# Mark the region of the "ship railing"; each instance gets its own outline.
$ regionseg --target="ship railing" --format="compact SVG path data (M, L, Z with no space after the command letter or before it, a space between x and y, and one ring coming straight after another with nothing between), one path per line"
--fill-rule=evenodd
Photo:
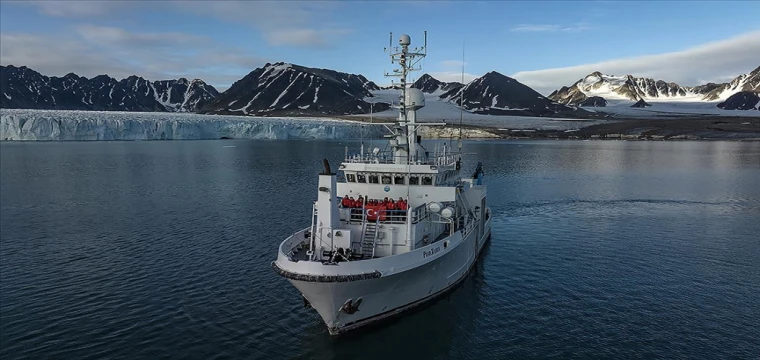
M372 221L378 220L381 223L385 223L402 224L406 223L406 220L408 212L407 210L377 210L365 208L346 208L340 207L343 214L342 219L349 223L364 224L367 220Z
M407 156L397 156L391 152L385 151L386 152L373 153L361 155L362 154L357 154L346 156L344 162L349 163L364 163L387 164L395 164L397 159L401 160L400 163L406 163L407 161L412 165L431 165L444 166L453 164L460 159L460 154L450 154L436 153L425 156L413 156L408 159Z
M429 210L427 204L422 204L412 209L412 215L411 213L412 219L411 218L412 224L414 224L418 223L430 217L431 212Z
M386 223L405 224L407 220L407 216L411 216L411 221L413 225L429 218L434 214L428 208L427 204L422 204L410 210L402 210L396 209L392 210L388 209L354 208L350 208L339 206L339 211L341 211L341 220L351 223L358 224L363 224L367 221L374 221L377 219L381 223Z
M314 250L311 249L323 248L321 262L329 264L334 264L338 261L351 261L349 256L342 254L338 251L334 251L339 247L333 245L332 241L323 239L320 233L321 233L320 228L317 223L318 210L317 201L313 201L313 212L312 224L308 231L307 229L306 236L310 239L312 244L310 251L307 252L308 260L313 262L313 256Z

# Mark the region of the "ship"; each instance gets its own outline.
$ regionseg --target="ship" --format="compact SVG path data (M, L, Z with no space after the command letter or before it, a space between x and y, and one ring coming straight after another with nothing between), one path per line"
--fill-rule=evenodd
M306 216L311 216L311 225L289 236L279 245L277 259L270 264L275 272L289 281L301 294L305 306L316 310L331 335L343 334L392 317L400 316L455 289L468 275L491 237L491 211L487 204L487 190L482 163L478 161L472 173L464 173L461 130L456 149L450 142L427 144L417 132L424 126L446 126L446 123L417 122L416 111L425 106L424 94L406 82L409 72L419 70L419 61L427 55L427 31L423 46L412 48L410 35L399 35L398 45L393 46L393 32L386 50L395 69L383 75L400 78L392 86L400 92L398 102L394 101L393 108L398 110L398 119L388 127L386 151L376 147L365 152L363 144L357 153L344 153L344 161L334 169L326 158L318 175L317 197Z

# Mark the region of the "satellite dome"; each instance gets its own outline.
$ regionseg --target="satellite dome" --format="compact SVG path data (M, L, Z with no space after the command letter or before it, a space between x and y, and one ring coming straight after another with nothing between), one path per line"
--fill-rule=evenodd
M405 35L401 35L399 39L399 44L402 46L407 46L411 44L411 40L409 35L403 34Z

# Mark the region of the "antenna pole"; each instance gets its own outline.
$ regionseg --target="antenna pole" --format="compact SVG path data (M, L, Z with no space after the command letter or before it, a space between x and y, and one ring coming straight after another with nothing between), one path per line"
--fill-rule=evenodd
M462 75L461 73L462 89L460 95L460 115L459 132L458 147L461 155L462 143L462 134L463 112L463 102L465 86L464 80L465 58L465 43L463 39L462 58Z
M427 32L425 29L424 34L424 43L423 48L425 56L427 53Z
M393 41L393 37L392 32L390 32L389 43L388 51L392 52ZM391 57L391 63L393 63L393 57Z
M360 129L360 155L363 160L364 150L363 134L365 126L363 122ZM371 108L372 110L372 105Z

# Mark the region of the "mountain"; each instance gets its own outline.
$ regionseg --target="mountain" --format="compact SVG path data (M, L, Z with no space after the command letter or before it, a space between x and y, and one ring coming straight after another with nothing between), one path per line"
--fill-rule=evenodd
M17 67L10 65L0 67L0 108L49 109L72 110L150 111L195 112L220 94L215 88L198 79L190 81L184 78L151 82L141 77L133 76L118 81L106 75L100 75L90 79L70 73L62 77L47 77L25 66Z
M629 107L640 108L642 108L648 107L652 106L643 99L640 99L634 104Z
M760 66L750 73L741 75L730 82L720 84L712 83L691 87L687 87L671 82L646 78L640 78L628 75L622 77L594 72L579 80L569 87L565 86L551 93L549 98L562 104L574 106L584 104L590 97L598 97L608 100L627 100L637 102L641 100L686 100L694 102L706 102L724 100L734 94L742 91L755 92L760 92Z
M326 69L310 68L282 62L272 64L268 63L263 67L254 70L238 81L216 99L204 107L200 112L216 114L257 115L338 115L364 113L370 113L370 104L362 99L373 96L371 91L379 90L378 86L361 75L349 74ZM376 103L373 111L382 111L390 106L384 103Z
M551 93L549 98L560 103L568 105L578 105L593 96L600 97L606 100L615 99L624 99L635 101L646 99L683 97L691 93L690 89L671 82L666 82L662 80L656 80L649 78L638 78L628 75L621 77L594 72L577 81L569 87L563 87Z
M749 91L741 91L734 94L724 101L718 104L717 107L726 110L752 110L756 109L760 110L760 97L757 92Z
M413 86L411 87L419 89L424 93L432 94L437 91L448 92L457 89L457 90L463 86L463 84L458 82L443 82L436 79L427 73L423 75L411 85Z
M580 102L579 106L582 107L606 107L608 101L601 97L597 96L592 96Z
M713 89L706 93L704 99L710 101L722 99L742 91L753 92L757 93L760 92L760 65L759 67L747 74L743 74L738 76L729 83L721 84Z
M464 109L478 114L499 115L543 116L571 112L586 112L559 104L543 96L531 88L511 78L496 72L492 71L474 80L459 89L455 88L441 95L440 98L459 105L461 100L461 105Z

